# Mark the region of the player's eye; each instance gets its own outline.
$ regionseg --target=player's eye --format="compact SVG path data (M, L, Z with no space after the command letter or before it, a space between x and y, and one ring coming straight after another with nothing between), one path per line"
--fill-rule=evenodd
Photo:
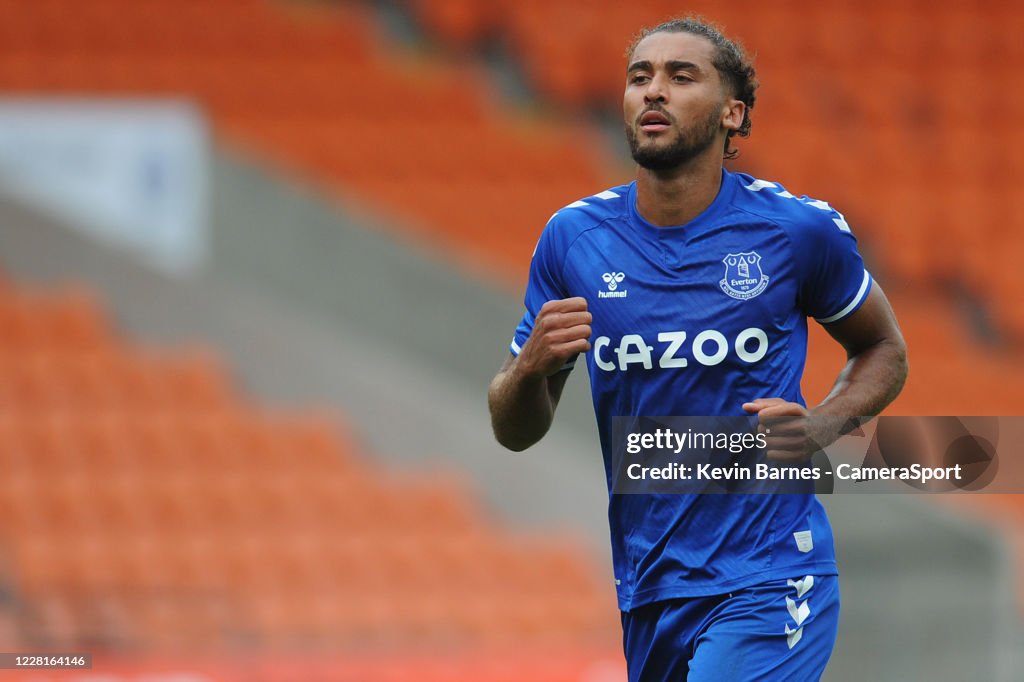
M694 80L686 74L676 74L672 77L674 82L681 83L691 82Z
M630 77L629 82L632 84L641 84L645 83L649 80L649 76L645 74L635 74Z

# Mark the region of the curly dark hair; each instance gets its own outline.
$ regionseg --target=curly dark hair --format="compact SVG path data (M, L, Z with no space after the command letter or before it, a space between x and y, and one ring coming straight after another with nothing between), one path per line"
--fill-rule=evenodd
M721 77L731 88L735 97L745 104L744 118L739 129L729 131L726 139L724 155L726 159L734 159L738 154L738 150L730 147L729 141L735 134L744 137L749 136L751 125L751 112L755 104L758 85L754 68L747 56L741 44L726 37L718 26L698 16L689 16L664 22L654 27L641 29L628 49L626 54L628 59L642 40L651 35L659 32L688 33L705 38L715 46L715 53L711 61Z

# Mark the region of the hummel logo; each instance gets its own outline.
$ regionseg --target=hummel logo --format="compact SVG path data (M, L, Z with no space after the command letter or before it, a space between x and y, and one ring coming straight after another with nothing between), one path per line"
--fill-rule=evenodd
M603 282L606 282L610 291L615 291L619 283L623 281L625 277L625 274L621 272L607 272L602 275Z
M618 290L618 286L625 278L625 272L607 272L602 274L602 279L607 285L607 291L598 290L598 298L623 298L627 297L628 290Z

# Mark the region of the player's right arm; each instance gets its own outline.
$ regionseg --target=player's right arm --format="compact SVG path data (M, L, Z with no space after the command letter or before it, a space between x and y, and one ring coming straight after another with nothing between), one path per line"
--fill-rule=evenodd
M517 356L510 356L490 384L488 398L493 431L498 442L512 451L522 451L539 441L549 429L568 374L566 366L576 355L590 350L590 341L592 316L583 297L547 301L537 314L529 338Z

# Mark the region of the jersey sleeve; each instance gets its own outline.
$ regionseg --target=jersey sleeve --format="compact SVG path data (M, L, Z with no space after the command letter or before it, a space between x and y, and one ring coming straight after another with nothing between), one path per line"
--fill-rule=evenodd
M866 300L872 285L872 279L857 248L857 242L843 216L823 202L813 202L807 209L816 209L809 220L797 231L794 241L795 256L800 278L799 293L799 305L807 315L823 325L836 323L854 313Z
M548 301L563 299L569 296L565 287L563 277L564 251L559 234L562 217L556 213L549 221L539 239L531 261L528 281L524 300L526 312L517 327L509 348L513 355L517 356L531 335L536 317L543 305ZM575 363L575 357L561 369L570 370Z

